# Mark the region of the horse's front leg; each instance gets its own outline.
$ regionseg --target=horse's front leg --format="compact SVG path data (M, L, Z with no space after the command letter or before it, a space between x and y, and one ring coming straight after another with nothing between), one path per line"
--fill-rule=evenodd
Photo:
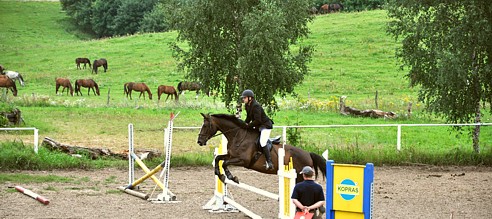
M218 155L215 157L214 170L214 174L219 177L219 179L223 182L225 181L225 177L224 175L220 173L220 170L219 163L221 160L224 161L226 157L226 155Z
M228 179L233 181L237 183L239 183L238 177L237 176L233 176L231 172L229 171L228 166L230 165L239 166L243 166L243 160L239 158L231 158L233 159L224 160L222 166L224 170L224 172Z

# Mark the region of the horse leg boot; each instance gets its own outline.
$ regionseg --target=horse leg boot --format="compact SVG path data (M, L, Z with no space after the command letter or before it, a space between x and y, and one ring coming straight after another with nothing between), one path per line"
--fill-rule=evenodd
M265 145L262 149L266 159L266 169L268 170L272 170L274 169L273 164L271 158L270 152L268 145ZM267 144L271 144L269 141Z

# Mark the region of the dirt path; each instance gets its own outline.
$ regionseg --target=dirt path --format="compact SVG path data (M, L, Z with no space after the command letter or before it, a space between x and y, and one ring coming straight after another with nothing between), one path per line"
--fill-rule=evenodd
M243 213L212 214L201 208L213 195L212 169L207 167L172 168L170 187L181 202L174 204L154 204L120 192L116 188L128 182L127 171L108 169L93 171L61 171L39 172L27 171L19 172L34 175L53 175L71 177L76 180L70 183L35 183L20 185L48 198L51 203L46 206L8 187L18 185L8 182L3 184L0 190L0 218L191 218L247 218ZM373 218L489 218L492 214L492 167L375 167ZM266 218L275 218L278 207L275 202L263 197L233 188L232 193L237 201ZM277 181L275 176L262 174L239 168L232 168L233 172L244 182L273 192L277 191ZM151 191L154 187L152 180L146 180L142 185L142 190ZM137 172L138 177L144 175Z

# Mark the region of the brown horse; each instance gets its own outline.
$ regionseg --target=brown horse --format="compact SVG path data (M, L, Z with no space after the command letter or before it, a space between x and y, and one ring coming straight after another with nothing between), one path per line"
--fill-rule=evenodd
M338 3L333 3L335 4L330 4L329 7L330 12L341 12L339 11L343 10L343 5Z
M80 89L81 87L85 87L88 88L88 95L90 95L90 91L92 88L94 95L100 95L100 92L97 83L92 79L80 79L75 81L75 92L77 95L77 97L79 92L82 97L82 93Z
M61 93L63 94L64 90L67 89L67 96L68 94L69 90L72 97L73 95L73 88L69 79L65 78L57 78L55 79L56 83L56 94L58 94L59 88L61 85L63 88Z
M95 60L94 59L92 73L96 72L95 73L97 74L98 72L98 67L103 66L104 68L104 72L106 72L108 67L108 64L106 59L102 58L101 59Z
M320 8L320 13L322 14L329 13L330 8L328 4L323 4Z
M0 75L0 87L4 87L7 88L7 94L9 89L12 91L13 95L13 96L17 96L17 90L15 82L11 79L6 76L2 75Z
M171 95L175 95L174 96L175 101L178 101L179 97L176 90L173 86L160 85L158 88L157 92L158 94L158 99L159 101L162 93L168 94L167 95L166 100L166 102L170 95L172 99L173 97Z
M145 100L145 94L144 92L146 91L148 95L150 100L152 100L152 94L149 87L144 83L141 83L129 82L125 84L125 92L127 93L127 97L130 96L130 99L132 99L131 95L133 90L135 91L139 91L140 93L139 98L143 95Z
M204 122L199 133L197 143L201 146L205 145L209 139L215 136L219 130L228 140L227 150L227 154L215 156L215 174L224 182L225 177L238 183L239 181L237 177L232 175L228 168L229 165L240 166L260 172L270 174L277 174L278 168L278 148L283 146L281 144L273 142L271 156L274 166L274 170L266 170L265 165L265 157L261 155L258 149L257 143L259 136L259 132L255 130L246 129L246 123L233 115L219 114L200 114L204 117ZM297 147L289 145L284 145L285 153L284 164L288 163L290 156L293 160L294 167L298 173L304 166L311 166L315 171L317 177L319 168L325 177L326 175L326 162L324 158L314 153L305 151ZM222 165L225 175L220 173L219 164L220 159L224 161ZM296 180L298 182L303 181L303 178L299 173Z
M81 69L80 64L82 63L84 64L83 68L85 69L86 68L86 64L89 64L89 68L91 68L91 64L89 59L87 58L76 58L75 62L77 66L77 69Z
M196 91L196 95L198 96L200 90L202 90L208 96L209 96L209 92L207 90L203 90L201 84L197 82L191 82L181 81L183 82L179 82L177 87L179 94L181 94L185 91L184 90Z

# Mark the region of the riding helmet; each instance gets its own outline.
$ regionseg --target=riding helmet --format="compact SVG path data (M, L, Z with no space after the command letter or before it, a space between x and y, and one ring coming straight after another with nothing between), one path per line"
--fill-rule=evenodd
M248 97L253 97L254 99L254 94L252 90L246 89L248 90L244 90L242 93L241 98Z

